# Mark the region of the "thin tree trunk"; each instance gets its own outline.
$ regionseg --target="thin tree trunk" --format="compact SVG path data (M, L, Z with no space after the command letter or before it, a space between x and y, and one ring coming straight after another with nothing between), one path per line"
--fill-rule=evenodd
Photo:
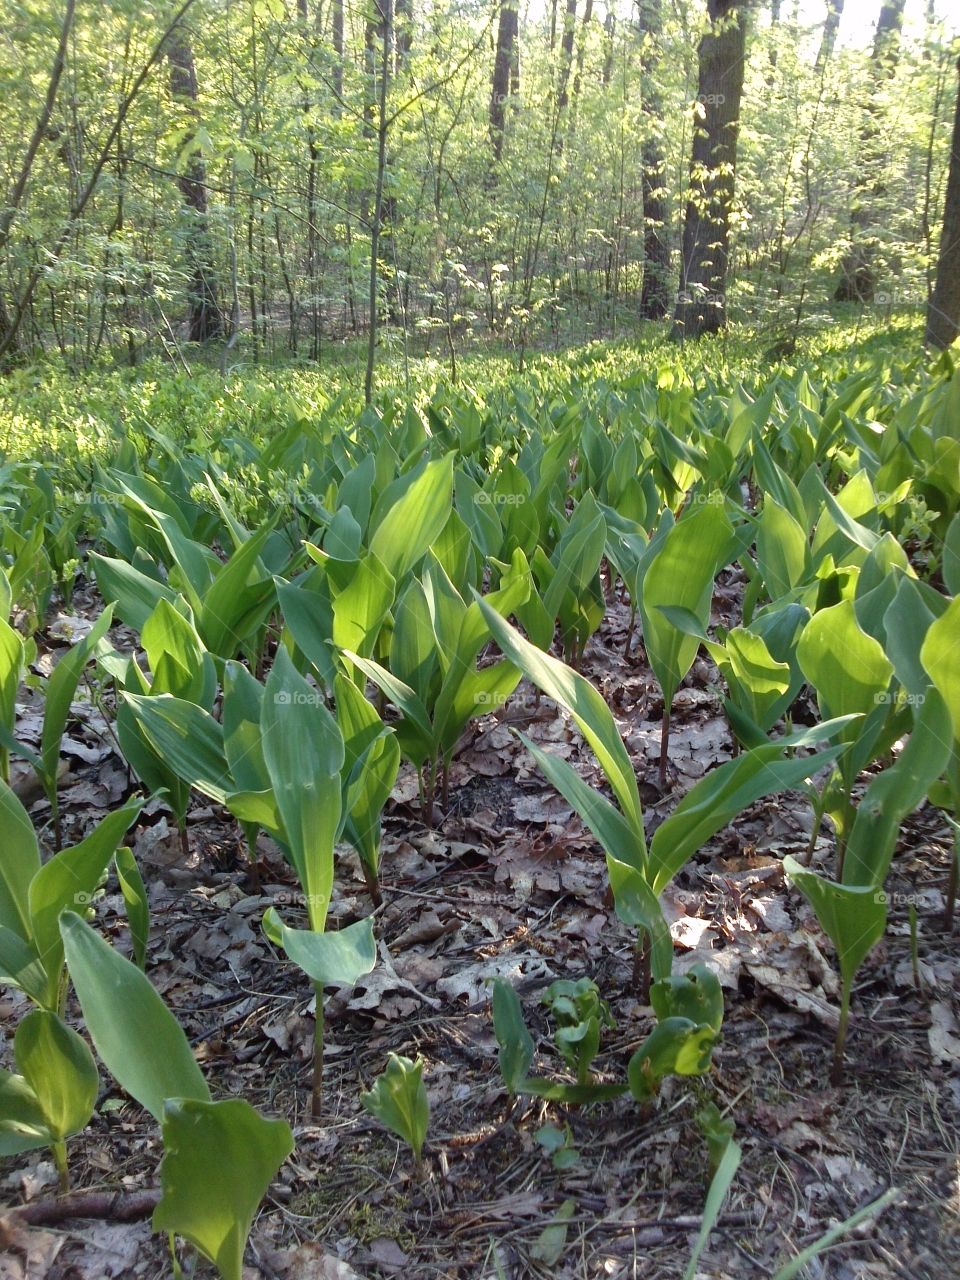
M491 183L496 183L496 167L501 162L506 124L506 110L511 94L511 81L515 62L518 30L517 0L501 0L499 7L499 16L489 109L489 132L494 165L491 171Z
M844 0L827 0L827 13L822 33L821 40L815 65L815 72L820 73L832 57L838 31L844 7Z
M178 177L177 182L190 219L186 239L188 266L190 274L189 299L189 341L203 342L223 334L223 320L217 297L217 290L208 218L205 165L199 150L194 150L187 162L186 171ZM180 29L168 43L167 55L171 70L170 87L173 98L186 103L190 117L197 117L198 87L193 50L185 33Z
M876 237L870 235L869 230L876 220L876 204L885 191L882 178L883 156L876 151L881 142L881 130L877 117L878 106L872 94L867 103L860 133L860 152L857 182L853 193L850 220L852 246L841 265L841 279L834 293L834 301L865 303L873 301L877 284ZM893 75L899 55L905 0L884 0L877 24L871 58L876 86Z
M936 282L933 295L928 307L925 338L927 343L938 348L944 348L952 344L960 332L960 89L958 89L945 201L943 227L940 244Z
M638 0L638 26L642 39L641 58L642 91L646 133L641 151L644 231L644 269L640 306L641 315L646 319L661 320L669 314L672 276L667 226L666 168L661 139L663 128L663 105L654 74L661 58L662 16L661 0Z
M691 159L689 196L684 219L680 292L674 316L674 337L695 337L722 329L726 320L725 290L729 255L730 217L734 197L740 106L744 79L746 8L741 0L707 0L711 26L700 41L697 110L702 116L695 125Z
M378 330L379 282L379 248L383 208L387 134L388 130L387 101L392 40L392 15L391 0L374 0L380 16L380 30L382 41L377 120L377 176L371 230L371 251L368 308L368 347L365 380L365 403L369 405L372 399Z

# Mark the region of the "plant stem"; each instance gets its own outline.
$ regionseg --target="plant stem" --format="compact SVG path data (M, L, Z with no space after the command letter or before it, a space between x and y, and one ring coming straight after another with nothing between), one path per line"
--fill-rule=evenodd
M851 981L843 981L841 993L840 1015L830 1077L831 1083L837 1085L841 1083L843 1077L844 1059L844 1054L850 1011Z
M918 943L917 912L916 907L912 902L909 906L909 922L911 946L911 958L914 986L918 992L921 988L921 977L919 964Z
M659 763L659 787L662 793L666 788L666 783L671 715L671 708L665 698L661 732L661 745Z
M958 893L958 880L960 880L960 825L956 829L952 852L951 865L946 892L946 904L943 929L948 933L952 932L954 920L956 901Z
M377 870L371 867L363 860L361 864L367 890L374 908L382 905L383 899Z
M322 984L314 983L315 999L314 1062L311 1101L311 1115L314 1120L318 1120L322 1113L323 1079L324 1012Z
M69 1175L65 1141L61 1140L51 1143L51 1150L55 1167L57 1171L60 1193L66 1195L70 1189Z
M641 999L646 1003L649 999L651 980L651 961L649 941L646 932L641 930L638 934L635 946L634 962L632 978L632 984L638 991Z

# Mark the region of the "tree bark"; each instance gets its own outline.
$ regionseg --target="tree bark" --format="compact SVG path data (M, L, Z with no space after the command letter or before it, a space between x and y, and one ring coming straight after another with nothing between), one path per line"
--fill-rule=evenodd
M834 293L834 301L868 303L873 301L877 285L876 239L868 234L871 224L875 224L874 214L877 198L884 194L882 175L883 159L875 153L881 133L877 117L877 105L872 95L866 105L864 118L860 133L860 152L857 181L853 194L850 218L852 248L841 263L841 279ZM893 75L898 60L905 0L884 0L880 11L871 55L875 84Z
M939 250L936 282L932 298L928 306L925 339L928 344L941 349L950 346L960 333L960 88L958 88L944 210L943 226Z
M815 72L819 74L824 68L832 57L838 31L844 7L844 0L827 0L827 12L815 65Z
M646 132L641 150L644 233L644 269L640 306L641 317L660 321L669 314L671 297L671 271L665 190L666 167L661 140L663 129L663 104L654 74L661 60L662 15L661 0L638 0L638 26L642 40L641 65L643 104Z
M511 94L517 56L518 18L517 0L500 0L495 56L491 84L491 92L489 108L489 133L494 165L498 165L502 156L506 123L506 110Z
M190 156L185 171L176 179L190 220L187 232L187 259L191 279L189 289L189 341L204 342L223 333L223 320L218 301L211 241L209 231L205 165L200 152L195 150ZM197 117L198 87L193 50L185 33L181 28L172 37L166 50L170 69L170 87L173 98L187 104L190 116Z
M742 0L708 0L709 29L700 41L697 111L691 158L689 196L684 218L680 287L673 325L674 337L695 337L722 329L726 321L725 289L729 254L730 218L734 195L740 108L744 78L746 7Z

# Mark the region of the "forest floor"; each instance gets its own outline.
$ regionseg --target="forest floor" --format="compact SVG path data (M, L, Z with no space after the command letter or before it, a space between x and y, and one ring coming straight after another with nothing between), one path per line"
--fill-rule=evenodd
M262 1206L248 1247L249 1275L281 1280L572 1277L672 1279L683 1275L699 1224L709 1174L694 1112L708 1095L733 1117L744 1160L697 1275L712 1280L761 1278L890 1186L900 1198L810 1266L816 1280L945 1280L960 1275L960 961L941 928L949 839L934 811L924 808L906 824L890 883L891 925L860 973L843 1086L827 1084L839 987L829 946L802 898L783 884L782 857L805 849L810 839L810 801L798 792L757 803L692 861L665 895L680 970L705 959L721 974L728 1012L707 1081L669 1080L647 1115L629 1097L579 1110L522 1098L512 1111L498 1071L487 980L500 974L516 985L538 1044L539 1071L560 1076L539 994L554 977L594 977L616 1016L597 1063L602 1079L622 1079L627 1059L654 1021L632 989L632 938L613 913L602 855L588 832L538 772L511 729L518 728L568 758L594 786L602 785L592 757L571 722L524 683L506 705L469 726L453 764L448 807L432 830L419 820L415 777L403 770L385 818L379 965L353 989L328 996L324 1120L308 1116L313 1024L309 986L266 940L258 924L267 905L296 903L297 882L276 848L263 840L259 887L253 886L235 826L223 810L196 800L190 812L188 860L159 800L147 804L133 844L150 892L153 927L147 972L184 1026L216 1095L237 1094L293 1123L297 1147ZM699 659L675 700L669 795L655 786L662 702L639 645L624 662L628 607L611 599L603 626L588 646L582 670L605 694L634 761L651 831L687 786L733 752L712 667ZM166 1245L143 1221L80 1220L26 1229L7 1220L0 1280L98 1280L169 1275ZM97 1116L69 1148L75 1190L135 1192L156 1185L160 1144L154 1123L105 1079ZM80 702L63 744L71 768L61 787L66 842L76 839L131 790L100 708ZM424 1178L416 1177L409 1152L367 1115L358 1101L392 1051L425 1058L431 1116ZM8 1206L55 1195L56 1173L42 1151L9 1161L0 1177L0 1196ZM332 914L345 924L369 910L357 863L344 852ZM100 602L79 591L71 613L46 628L42 667ZM126 947L121 898L109 891L94 903L98 925ZM21 704L17 738L38 743L42 707ZM559 1169L536 1135L547 1124L566 1137ZM732 609L739 586L727 577L715 600L715 622ZM833 866L833 839L826 827L817 839L813 865ZM919 916L919 991L911 960L909 904ZM0 1018L8 1024L22 1012L15 992L0 999ZM131 647L134 633L115 628L114 644ZM30 812L42 828L46 801L36 799Z

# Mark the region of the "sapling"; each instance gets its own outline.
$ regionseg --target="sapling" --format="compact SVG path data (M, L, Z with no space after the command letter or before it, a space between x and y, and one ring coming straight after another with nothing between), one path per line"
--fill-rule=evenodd
M390 1053L386 1068L370 1090L361 1094L361 1103L367 1110L410 1146L413 1152L418 1176L423 1176L423 1150L429 1123L429 1103L423 1079L424 1061L419 1057L415 1062L406 1057Z

